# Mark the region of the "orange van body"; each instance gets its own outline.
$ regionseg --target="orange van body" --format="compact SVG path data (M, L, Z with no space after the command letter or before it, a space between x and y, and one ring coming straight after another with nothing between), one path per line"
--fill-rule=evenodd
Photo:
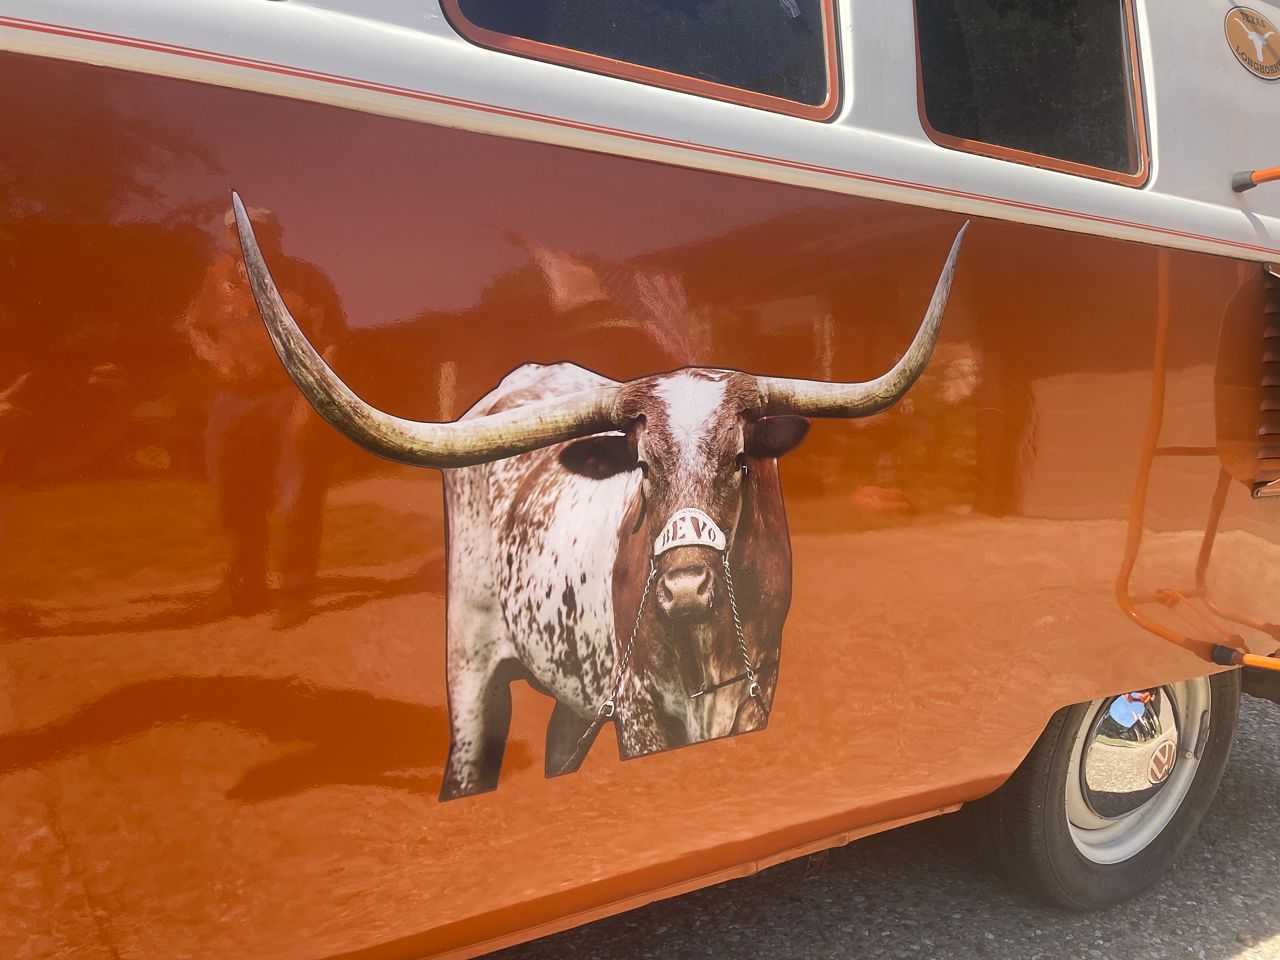
M5 153L0 173L0 555L0 845L10 853L0 900L0 956L371 958L469 956L957 807L998 787L1060 706L1216 671L1205 652L1220 639L1168 591L1191 592L1226 455L1151 456L1153 411L1161 449L1246 447L1258 396L1266 278L1257 263L479 133L103 66L0 53ZM546 776L543 749L554 700L516 678L498 788L444 803L438 798L451 738L445 650L449 528L439 471L385 461L354 446L312 411L276 357L253 302L229 216L233 188L246 202L287 305L334 370L368 403L412 420L452 422L522 364L569 362L620 382L690 366L814 380L867 381L890 369L913 339L957 230L970 220L934 357L901 403L871 418L814 422L807 440L778 463L791 555L791 593L767 729L622 760L608 723L574 775ZM1272 619L1278 527L1241 482L1226 482L1206 576L1219 607L1263 626ZM1183 648L1135 622L1116 597L1118 577L1141 618L1194 641ZM1270 653L1268 634L1236 624L1241 648Z

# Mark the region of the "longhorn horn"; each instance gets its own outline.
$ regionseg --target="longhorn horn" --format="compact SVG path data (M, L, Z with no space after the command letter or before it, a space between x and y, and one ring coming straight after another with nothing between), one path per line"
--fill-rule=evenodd
M874 380L856 383L840 383L782 378L758 377L764 415L794 414L824 418L861 418L880 412L896 403L920 376L928 363L947 304L961 242L970 223L966 222L956 235L924 318L911 345L891 370Z
M591 390L486 416L445 423L419 422L390 415L364 402L334 372L306 338L287 309L265 263L248 216L239 196L233 191L232 200L242 250L256 304L276 350L294 382L321 416L359 445L373 453L401 463L439 468L454 468L494 461L571 439L618 428L621 422L615 410L616 387Z

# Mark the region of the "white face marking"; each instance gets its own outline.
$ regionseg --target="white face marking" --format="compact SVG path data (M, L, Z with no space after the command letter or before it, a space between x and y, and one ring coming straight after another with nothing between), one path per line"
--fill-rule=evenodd
M656 392L666 407L672 436L680 445L684 456L692 459L697 457L699 444L714 425L716 415L724 400L726 387L724 380L710 380L688 374L677 374L658 383Z

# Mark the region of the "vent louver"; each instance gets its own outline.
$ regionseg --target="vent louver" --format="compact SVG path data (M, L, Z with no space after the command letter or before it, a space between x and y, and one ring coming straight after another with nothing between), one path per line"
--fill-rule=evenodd
M1262 388L1259 414L1257 462L1254 477L1254 496L1280 496L1280 448L1280 276L1275 265L1269 264L1264 268L1263 289L1264 314L1261 383Z

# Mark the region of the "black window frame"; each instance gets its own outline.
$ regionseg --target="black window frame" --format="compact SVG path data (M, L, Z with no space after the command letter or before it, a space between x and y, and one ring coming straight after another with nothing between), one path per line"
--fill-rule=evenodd
M840 62L835 0L821 0L825 72L828 92L822 103L813 105L615 59L586 52L488 30L471 22L462 11L459 0L441 0L441 6L452 27L465 39L479 46L529 58L713 99L791 116L820 121L829 121L838 113L841 101Z
M1125 9L1126 71L1131 109L1132 123L1130 147L1138 162L1133 172L1120 171L1059 158L1030 151L944 133L933 127L927 113L924 88L924 70L920 42L919 19L919 0L913 0L917 77L917 102L919 119L925 133L933 142L945 148L1133 187L1142 187L1147 183L1151 170L1151 155L1145 103L1145 86L1142 73L1140 41L1134 0L1121 0Z

